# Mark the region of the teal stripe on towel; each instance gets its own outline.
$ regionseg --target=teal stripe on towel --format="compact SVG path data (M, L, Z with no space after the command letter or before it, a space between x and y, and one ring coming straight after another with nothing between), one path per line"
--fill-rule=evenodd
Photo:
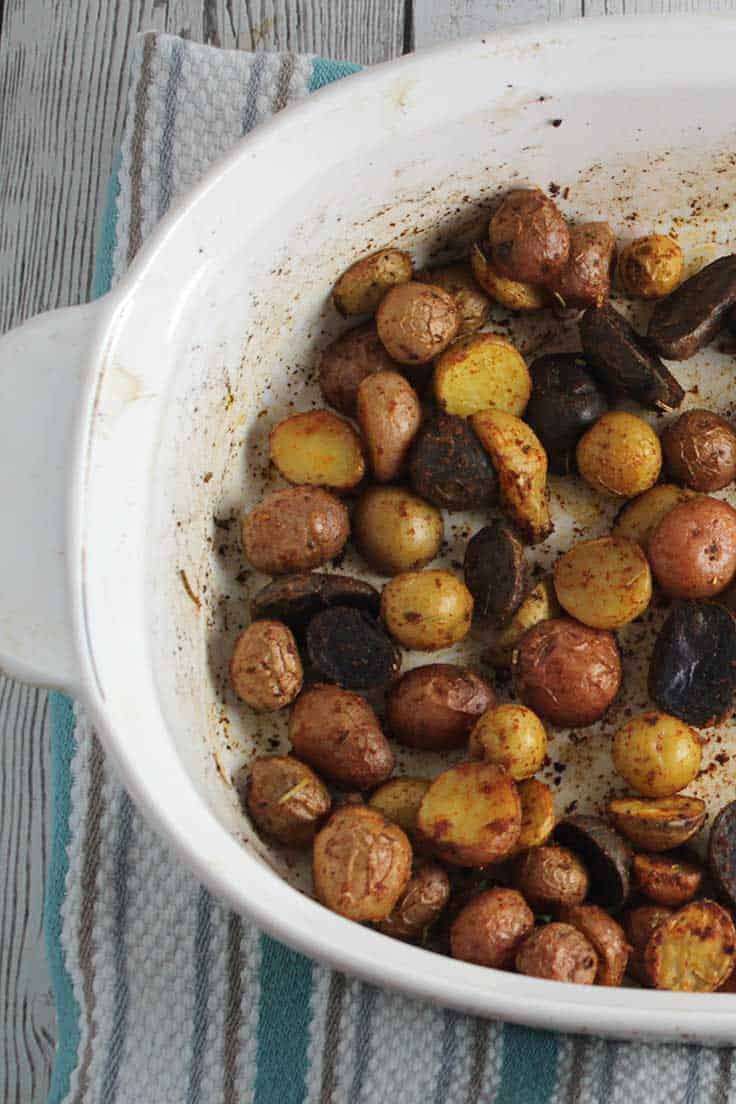
M507 1024L504 1029L503 1053L500 1086L492 1104L545 1104L553 1093L556 1081L558 1044L554 1035L548 1032L529 1029Z
M361 71L362 66L353 63L341 61L332 61L317 57L314 61L312 73L309 85L309 93L314 92L334 81Z
M260 995L257 1049L257 1071L253 1104L302 1104L305 1088L312 979L312 964L310 960L264 935L261 939Z

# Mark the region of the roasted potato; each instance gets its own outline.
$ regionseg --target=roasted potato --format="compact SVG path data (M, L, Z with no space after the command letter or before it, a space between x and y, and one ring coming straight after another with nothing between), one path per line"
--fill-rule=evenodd
M521 830L517 845L518 852L544 844L549 838L555 827L555 810L553 792L547 784L535 778L530 778L518 783L518 789L522 813Z
M593 985L599 969L597 952L590 941L575 927L566 923L554 922L534 930L522 944L516 956L515 965L519 973L550 980Z
M728 586L736 574L736 511L726 502L706 496L696 496L676 506L659 522L649 540L647 552L656 581L668 597L693 599L713 597Z
M379 622L367 612L350 607L335 607L316 614L309 625L306 639L308 656L316 675L323 680L353 690L376 689L388 685L399 672L401 661L398 651Z
M726 719L732 713L736 686L736 620L733 613L719 603L706 601L680 601L674 604L655 641L649 668L649 693L654 702L663 710L696 727L704 727Z
M320 487L293 487L270 493L242 519L242 544L246 558L255 569L273 575L307 571L324 564L342 551L350 531L347 509L339 499Z
M559 617L561 612L554 590L552 578L548 576L540 581L526 596L508 624L492 635L482 658L494 667L504 668L512 666L514 653L525 633L536 625L544 621Z
M705 821L706 809L704 802L698 798L680 795L651 799L629 797L612 799L607 806L608 815L616 828L636 847L651 852L664 852L678 847L694 836L700 829Z
M693 495L692 490L661 482L625 504L617 515L611 531L611 536L635 541L646 550L651 534L662 519L670 510Z
M630 498L643 493L655 484L662 468L662 452L658 437L645 421L625 411L611 411L602 415L598 420L579 440L576 450L577 465L583 479L597 491L618 497Z
M531 391L531 379L524 359L511 342L496 333L481 333L459 338L437 360L434 377L434 393L438 405L447 413L466 417L492 407L520 417L525 411Z
M575 448L581 436L608 408L607 400L588 371L584 358L578 354L560 353L538 357L531 365L532 392L525 416L547 453L550 470L564 476L575 469Z
M724 488L736 479L736 432L726 419L710 411L697 409L686 411L666 427L662 435L661 442L667 471L675 479L696 491L710 493Z
M352 519L353 536L358 549L370 566L381 574L392 575L422 568L439 553L444 535L443 516L438 508L402 487L368 487L356 504Z
M682 251L678 243L668 236L657 234L651 234L636 239L628 244L621 252L618 262L618 274L625 291L632 296L645 299L656 299L666 297L678 286L682 279L684 264Z
M617 987L621 985L627 966L630 950L622 927L604 909L592 904L568 906L562 910L560 916L561 920L575 928L584 936L595 949L598 959L595 983L602 986Z
M441 353L457 336L460 326L460 316L454 297L441 288L413 281L391 289L381 302L376 315L376 323L379 336L389 355L400 364L419 365L428 363Z
M569 228L570 247L567 262L556 273L548 284L549 290L564 307L599 307L609 298L616 251L614 233L607 222L588 222L574 225Z
M416 836L416 822L419 806L430 784L428 779L401 776L389 779L376 789L367 804L379 812L388 820L398 824L413 841Z
M298 639L302 639L309 623L314 615L324 609L336 606L350 606L367 611L377 617L380 607L380 593L373 587L364 581L340 574L316 572L307 572L278 578L264 586L253 595L250 604L251 620L265 619L281 621L289 627Z
M352 328L329 344L322 352L319 362L319 381L323 396L328 403L347 416L354 417L356 412L357 394L361 382L372 373L383 370L393 370L396 364L389 356L378 336L375 323L372 321Z
M694 863L681 858L670 855L640 853L634 856L632 866L632 876L634 885L641 895L657 904L677 908L694 899L700 890L703 878L703 869Z
M532 429L517 417L499 410L486 410L473 415L471 421L474 430L489 455L498 474L502 507L528 543L536 544L546 539L552 531L547 484L547 459L545 451Z
M486 323L490 314L490 303L488 297L478 285L470 265L466 262L458 262L424 270L418 273L414 279L441 288L453 297L460 317L460 327L457 336L464 336L477 331Z
M463 746L476 719L495 703L494 692L485 680L468 669L450 664L437 663L416 667L406 673L389 691L386 698L386 718L390 731L397 740L407 746L440 751Z
M505 968L512 962L521 943L534 929L534 915L522 896L516 890L498 887L478 894L462 909L452 925L450 936L451 953L454 958L488 967Z
M450 880L445 870L437 863L426 861L419 864L390 915L376 926L381 933L406 941L413 941L422 939L428 930L440 917L448 901L450 894Z
M376 480L382 483L389 482L399 477L404 469L410 447L421 422L421 406L415 391L404 376L394 371L379 371L366 377L359 386L357 397L357 418L366 442L372 471Z
M413 268L411 257L403 251L393 248L385 248L355 262L340 276L333 289L333 302L338 311L344 316L374 313L388 290L411 281Z
M254 622L237 637L230 663L230 678L233 689L237 696L258 712L268 712L280 709L288 705L294 700L301 689L303 681L303 669L295 639L289 628L277 621L263 620Z
M478 508L489 504L497 498L498 480L493 465L469 425L464 419L451 415L440 415L426 421L417 434L410 457L410 476L413 489L423 498L438 506L449 510Z
M293 707L289 723L289 733L294 755L310 764L324 776L340 785L360 790L376 787L388 778L394 768L394 755L371 707L360 695L335 686L316 684L303 692Z
M466 586L449 571L432 569L421 571L404 572L395 576L384 586L381 599L381 615L391 635L406 648L424 651L434 651L451 646L468 634L472 618L473 599Z
M696 735L688 726L675 717L656 711L648 711L634 717L618 730L614 737L612 751L615 768L636 792L646 797L666 797L677 793L688 785L698 773L701 760L701 747Z
M497 302L511 311L526 312L537 311L552 304L550 296L545 287L508 279L493 267L490 257L490 246L483 241L474 244L471 254L472 271L478 284Z
M317 899L329 909L358 922L381 922L389 917L405 889L411 874L412 850L405 833L374 810L362 805L347 805L336 810L314 839L313 878Z
M732 908L736 908L736 802L732 801L725 805L718 813L711 828L708 851L708 861L710 872L719 891Z
M555 725L565 727L579 727L591 724L601 718L617 694L621 684L621 661L615 639L610 632L592 629L568 618L543 621L528 631L521 639L514 664L519 695L525 704Z
M570 233L563 217L552 200L538 189L518 189L510 191L490 220L488 236L491 250L491 260L494 267L500 274L513 280L535 284L548 284L567 262L570 251Z
M731 917L721 906L712 901L704 899L687 904L656 927L645 948L644 957L647 974L653 986L660 989L694 992L712 992L730 975L736 960L736 931Z
M620 909L629 896L632 855L630 848L623 838L601 818L593 815L572 814L559 821L555 831L555 839L576 853L583 859L590 876L590 898L592 902L614 910Z
M351 424L328 410L315 410L310 412L295 414L278 423L270 433L270 458L281 475L293 484L324 486L336 491L346 491L355 487L365 475L365 462L361 440Z
M684 360L692 356L711 341L726 325L731 311L736 303L736 254L731 254L717 259L686 280L671 294L656 303L649 322L648 335L650 342L660 355L671 360Z
M417 818L417 826L421 837L441 860L457 865L475 867L501 861L513 852L519 837L521 824L521 807L517 789L513 781L504 769L494 764L473 762L460 764L445 771L434 780L423 798Z
M671 914L672 910L663 906L645 905L631 909L624 913L622 919L626 936L631 947L627 969L628 974L644 986L651 987L652 983L645 960L645 949L651 935Z
M522 705L509 703L489 708L476 722L469 736L469 751L471 755L503 766L515 781L527 780L540 769L545 759L547 748L547 733L541 721L533 711Z
M544 913L553 912L563 907L582 903L589 891L589 874L579 857L565 847L553 845L543 845L524 852L515 860L512 875L512 883L522 894L533 909Z
M607 629L619 628L640 616L648 607L652 594L651 572L645 555L638 543L619 537L605 537L578 543L557 561L554 568L555 589L559 603L568 614L592 628Z
M511 526L502 519L493 519L490 523L475 533L466 547L463 566L465 582L474 599L474 618L479 624L501 626L508 622L521 604L527 587L527 571L524 547Z
M305 848L311 845L320 822L328 815L331 805L330 795L318 776L305 764L289 756L263 756L252 761L234 781L249 815L259 830L288 846Z

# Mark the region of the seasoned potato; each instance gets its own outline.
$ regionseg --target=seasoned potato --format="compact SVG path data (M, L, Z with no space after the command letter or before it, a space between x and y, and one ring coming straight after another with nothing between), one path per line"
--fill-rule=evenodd
M368 487L359 500L352 516L353 537L360 552L373 569L383 574L392 575L422 568L439 553L444 535L443 517L439 509L402 487Z
M488 237L490 243L492 264L501 274L511 279L534 284L546 284L567 262L570 250L570 234L564 219L552 200L537 189L518 189L510 191L490 220Z
M525 411L531 391L531 379L524 359L511 342L495 333L481 333L462 338L452 344L437 360L434 378L434 393L438 404L445 412L465 417L490 408L498 409L520 417Z
M632 867L632 874L635 886L643 896L657 904L677 908L693 899L699 892L703 878L703 870L699 865L681 858L670 855L640 853L634 856Z
M370 807L376 809L388 820L399 825L410 838L414 838L416 831L416 821L418 810L425 793L431 784L428 779L401 776L390 779L373 792L368 803Z
M304 691L294 704L289 723L289 734L294 754L307 762L327 778L341 785L361 790L377 786L388 778L394 768L394 756L371 706L358 694L333 686L317 684Z
M695 496L673 508L659 523L650 537L647 550L653 573L663 592L669 597L692 599L713 597L728 586L736 574L736 511L726 502L705 496Z
M561 844L569 848L581 858L590 873L590 898L592 902L615 911L622 907L629 895L630 887L631 850L626 842L605 820L595 815L574 813L563 818L556 827L555 838Z
M716 413L706 410L688 410L665 428L661 440L666 468L674 478L696 491L710 493L724 488L736 479L736 434L730 422Z
M419 365L428 363L442 352L457 336L460 326L460 316L454 297L439 287L418 282L409 282L392 289L381 302L376 315L376 323L379 336L390 356L400 364Z
M640 546L634 542L621 537L605 537L578 543L557 561L554 568L554 581L558 600L565 611L583 623L593 628L610 629L621 627L640 616L648 607L652 594L651 573L647 559Z
M381 615L391 635L406 648L424 651L435 651L452 645L464 637L469 630L472 618L473 600L466 586L449 571L428 569L424 571L405 572L395 576L384 586L381 599Z
M644 957L647 973L654 987L661 989L694 992L711 992L718 988L731 972L736 961L736 931L731 917L721 906L710 900L699 900L686 905L659 925L652 934L646 946Z
M667 851L680 846L695 835L703 825L706 815L705 803L699 798L680 795L650 799L631 797L613 799L608 803L607 812L615 827L636 847L652 852Z
M598 966L594 982L599 985L617 987L621 985L627 966L630 950L622 927L603 909L595 905L573 905L563 909L560 915L561 920L579 930L594 948L598 957Z
M516 956L515 965L519 973L555 981L570 982L578 984L594 984L598 971L598 956L592 944L577 928L565 923L553 922L533 931L521 946Z
M412 449L410 461L410 476L413 489L421 496L437 506L450 510L479 508L489 505L497 496L498 479L491 461L467 422L458 416L442 414L428 419L419 430Z
M687 279L673 292L655 304L647 330L649 344L663 357L677 361L688 359L705 346L726 327L736 302L736 254L732 253L718 258Z
M629 295L646 299L656 299L669 295L678 285L682 279L684 262L681 248L673 239L664 235L652 234L634 240L623 249L620 255L618 265L618 273L625 290Z
M462 909L452 925L450 935L451 957L488 967L505 968L512 961L522 941L530 934L534 927L534 915L522 896L516 890L498 887L478 894Z
M366 441L372 472L378 482L388 482L397 478L403 471L410 447L421 422L421 406L415 391L405 377L394 371L379 371L366 377L358 388L357 403L357 418Z
M333 911L358 922L387 920L409 881L412 861L411 846L404 832L373 809L360 805L347 805L336 810L314 839L313 872L315 892L318 900Z
M722 807L714 819L709 838L708 849L708 861L710 872L719 892L732 907L736 907L736 802L732 801Z
M649 711L634 717L618 730L614 737L612 751L615 768L636 792L646 797L666 797L677 793L688 785L698 773L701 760L701 746L693 730L677 718L655 711Z
M441 288L453 297L460 317L460 325L458 336L474 333L487 322L490 312L490 301L478 285L470 265L464 261L424 270L416 275L415 279Z
M251 620L267 619L280 621L288 625L298 640L303 640L307 628L313 617L324 609L343 606L364 610L374 616L378 616L380 605L380 593L368 583L346 575L323 572L304 572L284 577L279 577L258 590L252 597L250 603Z
M517 851L538 847L547 841L555 827L555 813L553 792L547 784L535 778L530 778L518 783L518 791L521 803L522 818L520 835L517 844Z
M398 741L407 746L440 751L463 746L476 719L495 703L494 692L485 680L468 669L451 664L437 663L416 667L406 673L389 691L386 698L386 718L390 731Z
M645 986L651 987L652 983L645 960L645 949L651 935L672 913L671 909L662 906L646 905L628 910L622 917L625 933L631 947L627 970L628 974Z
M446 872L439 864L427 861L419 864L390 915L376 926L381 933L406 941L420 940L426 933L428 928L438 920L446 905L450 895L450 881Z
M611 531L612 536L635 541L646 550L650 538L655 528L666 514L677 505L692 496L693 492L685 488L678 487L673 484L662 483L656 485L625 504L617 515Z
M541 580L524 599L509 623L504 627L492 635L482 658L494 667L504 668L512 666L514 652L525 633L536 625L544 621L559 617L561 612L554 590L552 578L548 576Z
M255 569L271 575L307 571L324 564L338 554L346 543L350 531L348 513L344 503L320 487L292 487L287 489L270 493L242 519L242 544L246 558Z
M502 519L494 518L485 526L476 532L466 546L463 568L465 582L473 597L474 603L474 618L479 625L504 625L518 609L525 595L527 587L527 568L524 546L511 525Z
M374 313L379 304L389 289L409 282L412 278L412 260L408 254L395 248L387 248L358 260L343 273L336 283L333 290L333 301L338 311L344 316Z
M550 305L550 297L544 287L509 279L494 268L488 255L489 249L485 243L475 243L471 255L471 263L474 276L483 289L497 302L511 311L528 312L537 311Z
M647 422L625 411L611 411L602 415L598 420L581 438L576 448L576 459L581 476L594 489L614 496L628 498L638 495L649 489L658 479L662 464L662 454L659 440Z
M526 851L516 859L512 876L513 884L523 895L533 909L543 912L553 911L563 907L582 903L589 891L589 878L587 870L576 854L564 847L552 845L544 845Z
M527 780L540 769L544 761L547 748L547 736L545 728L538 716L525 706L509 703L488 709L478 720L470 733L469 742L470 754L505 767L515 781Z
M258 828L288 846L307 847L311 845L320 822L330 811L331 802L329 793L317 775L305 764L289 756L264 756L254 760L235 781L236 788L240 791L248 812Z
M309 624L306 637L307 651L314 675L325 682L335 684L349 690L372 690L386 687L397 676L401 663L400 654L380 622L368 612L350 607L339 606L316 613Z
M521 807L517 789L513 781L504 769L494 764L473 762L460 764L445 771L435 779L423 798L417 818L417 826L421 835L439 858L456 865L473 867L501 861L515 849L521 826Z
M474 430L489 455L498 474L502 506L528 543L535 544L545 540L552 530L547 483L547 459L545 451L531 428L517 417L500 410L486 410L473 415L471 421Z
M569 229L570 243L569 255L565 264L554 276L548 285L551 292L567 307L600 307L610 296L612 275L615 262L615 235L607 222L588 222L574 225Z
M319 382L325 400L342 413L351 417L355 416L358 388L365 377L377 371L395 369L395 364L386 351L378 336L375 323L372 321L352 328L329 344L322 352L319 363Z
M532 392L525 418L539 438L547 453L550 470L558 474L569 474L575 469L575 450L580 437L608 408L607 400L589 372L586 361L581 355L572 353L557 353L539 356L531 365Z
M277 424L270 433L270 457L280 474L292 484L325 486L337 491L350 490L361 481L365 473L365 464L362 443L354 428L346 421L326 409L291 415Z
M295 639L290 629L277 621L264 620L254 622L239 635L235 643L230 665L230 677L232 686L237 696L258 712L266 712L278 710L290 704L301 690L303 679L303 669Z
M591 629L567 617L542 622L527 632L520 642L514 665L520 697L525 704L555 725L566 727L578 727L591 724L601 718L617 694L621 683L621 662L615 639L610 632Z

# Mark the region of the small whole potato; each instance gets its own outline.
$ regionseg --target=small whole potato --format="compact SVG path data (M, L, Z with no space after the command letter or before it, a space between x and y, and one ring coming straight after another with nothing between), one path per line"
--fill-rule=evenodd
M573 926L585 936L594 948L598 956L598 967L595 979L596 984L605 986L616 987L621 985L627 966L630 950L622 927L603 909L595 905L576 905L561 910L561 920Z
M330 796L325 786L310 767L290 756L264 756L256 759L246 768L241 779L235 779L236 786L241 792L247 811L258 828L287 846L305 848L311 845L320 822L328 815L331 805Z
M485 680L468 669L451 664L436 663L413 668L391 687L386 698L386 718L388 726L395 739L406 746L439 751L457 748L464 744L474 723L495 701L493 690Z
M449 647L467 635L472 621L473 599L466 586L449 571L430 569L422 571L405 572L395 576L384 586L381 597L381 615L391 635L406 648L422 651L433 651Z
M366 441L372 471L377 482L388 482L397 478L403 471L410 447L421 422L421 406L415 391L403 375L394 371L379 371L365 378L359 386L357 400L357 418Z
M618 268L619 275L624 288L629 295L646 299L658 299L669 295L680 283L683 275L684 261L681 248L673 239L664 235L652 234L634 240L623 249L619 257Z
M353 536L358 549L370 566L381 574L393 575L422 568L440 552L444 534L443 516L438 508L401 487L379 487L368 487L356 504L352 519Z
M290 416L277 424L271 432L269 446L271 459L280 474L292 484L325 486L335 491L346 491L355 487L365 475L365 462L361 440L350 423L327 410L315 410Z
M510 279L504 276L494 268L488 255L489 247L484 243L475 243L471 255L472 270L478 283L495 301L512 311L527 312L538 311L551 304L550 296L543 287Z
M587 895L590 883L587 870L576 854L564 847L553 845L543 845L524 852L515 862L512 877L513 884L523 895L532 908L538 911L547 912L582 903Z
M666 514L678 504L693 496L693 492L685 488L678 487L673 484L660 483L624 505L616 517L611 532L612 536L635 541L646 550L650 538L655 528Z
M394 755L371 707L359 694L335 686L316 684L303 692L294 705L289 722L289 733L294 755L310 764L324 776L340 785L360 790L378 786L388 778L394 768Z
M482 508L493 502L497 498L498 481L495 470L489 457L466 420L454 415L441 414L430 418L421 426L412 448L410 463L410 475L412 487L418 494L438 507L453 510Z
M619 537L605 537L578 543L558 560L554 569L555 588L558 600L565 611L573 617L592 628L611 629L620 627L639 617L648 607L652 594L652 580L648 561L641 547L635 542Z
M728 586L736 573L736 511L728 503L706 496L696 496L676 506L659 522L650 538L647 551L654 576L662 590L668 597L695 599L713 597Z
M378 930L387 935L406 941L420 940L425 934L428 928L438 920L449 899L450 893L450 880L446 871L437 863L426 861L418 865L389 917L376 925Z
M416 280L439 287L451 295L455 301L460 318L460 325L458 336L474 333L487 322L490 312L490 301L478 285L470 265L465 261L423 270L415 276Z
M531 391L531 378L525 361L513 344L505 338L495 333L481 333L462 338L454 342L437 360L434 377L434 392L438 405L447 413L466 417L486 409L493 408L521 417L527 405Z
M517 972L531 976L550 980L593 985L598 971L598 956L592 944L577 928L565 923L554 922L534 930L522 944L516 956L515 963Z
M513 853L519 837L521 824L521 807L516 785L504 769L494 764L470 762L451 767L436 777L423 797L417 817L417 827L420 837L441 860L460 866L479 867L503 860Z
M387 291L395 286L404 284L411 280L413 268L411 257L403 251L393 248L386 248L358 260L345 271L335 284L333 291L333 300L336 308L344 316L374 313Z
M450 933L451 954L454 958L488 967L506 968L513 959L522 941L530 934L534 927L534 915L520 893L515 890L498 887L478 894L461 911L453 922Z
M392 288L381 302L376 315L376 323L379 336L389 355L398 363L410 365L426 364L440 354L457 336L460 325L460 317L454 298L441 288L413 281Z
M530 709L524 706L511 703L489 708L474 725L469 738L469 750L472 755L504 766L515 781L527 779L536 773L543 765L547 749L547 736L545 728L538 716Z
M694 731L679 719L657 711L648 711L634 717L618 730L614 737L612 751L615 768L635 791L645 797L666 797L677 793L688 785L699 772L701 760L701 745Z
M319 382L325 400L342 413L351 417L355 416L358 388L363 379L377 371L394 369L395 365L379 339L375 323L372 321L352 328L329 344L322 352L319 363Z
M547 454L550 470L563 475L573 473L575 466L575 450L580 437L608 408L608 402L588 370L587 362L581 355L572 353L543 354L531 364L532 392L525 418L539 438Z
M699 892L703 879L703 868L694 863L672 855L650 854L642 853L634 856L632 866L633 883L642 895L657 904L678 908L694 898Z
M290 704L301 690L303 681L303 668L294 636L288 626L276 621L263 620L253 622L236 640L230 664L230 678L233 689L238 697L259 712L268 712L280 709Z
M570 250L570 234L565 220L553 201L538 189L517 189L510 191L490 220L488 236L491 250L491 261L496 270L510 279L533 284L546 284L567 262Z
M696 491L709 493L726 487L736 479L736 433L730 423L719 415L707 410L689 410L681 415L664 430L661 440L666 468L673 478Z
M346 805L336 810L315 838L313 856L313 878L317 899L329 909L357 922L378 922L386 920L391 914L409 881L412 862L412 848L404 832L396 825L389 822L375 810L362 805Z
M547 841L554 829L556 820L553 794L549 786L536 778L530 778L518 783L518 791L521 803L522 817L521 830L517 845L518 852L539 846Z
M607 222L588 222L571 226L569 231L570 239L570 249L567 261L549 283L549 289L567 307L583 308L591 306L600 307L610 296L613 269L615 264L615 235Z
M398 824L406 832L410 839L414 839L416 835L416 822L418 810L422 800L431 783L428 779L401 776L390 779L377 788L371 796L368 805L379 812L388 820Z
M520 698L527 706L556 726L577 727L591 724L600 719L616 696L621 684L621 661L615 639L610 632L593 629L565 617L542 622L527 632L520 643L514 664Z
M512 666L515 651L525 633L541 622L559 617L562 612L556 597L552 577L546 577L537 584L524 599L509 623L501 629L491 635L489 643L482 658L492 666L498 668L508 668Z
M624 411L609 411L601 416L598 420L580 439L576 449L576 459L581 476L589 485L600 492L619 497L628 498L641 494L655 484L662 468L662 453L659 439L649 424L634 415Z
M242 544L246 558L255 569L273 575L312 570L326 563L340 552L346 543L350 529L347 509L339 499L320 487L291 487L268 495L242 519Z

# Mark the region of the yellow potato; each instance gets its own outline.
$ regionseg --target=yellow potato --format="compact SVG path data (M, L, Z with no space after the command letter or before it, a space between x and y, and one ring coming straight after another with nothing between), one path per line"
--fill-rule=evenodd
M462 338L451 345L437 360L434 377L434 391L437 402L445 412L465 417L490 408L502 410L520 417L525 411L531 392L531 379L526 363L512 343L497 334L481 333Z
M376 480L383 483L398 478L404 467L409 448L421 422L421 406L415 391L405 377L394 371L379 371L366 377L359 386L357 396L357 418L366 441L372 470Z
M656 711L649 711L633 717L614 736L612 753L615 768L636 792L646 797L668 797L685 788L697 776L701 761L701 745L694 731L678 718Z
M379 812L388 820L399 825L410 837L415 833L417 813L422 800L431 783L428 779L409 777L396 777L388 780L373 793L368 804Z
M547 483L547 457L544 449L533 430L519 418L500 410L486 410L473 415L471 421L474 430L489 455L498 475L502 506L528 543L535 544L544 540L552 531Z
M470 265L465 262L459 262L424 270L416 275L415 279L420 282L425 282L441 288L454 298L460 319L459 337L475 332L485 324L490 314L490 303L487 296L478 285Z
M510 310L524 312L537 311L549 305L551 301L547 289L540 285L534 285L513 280L501 275L493 266L485 254L481 245L475 244L471 254L471 263L474 276L482 288L498 303Z
M668 918L655 929L646 946L644 957L647 975L655 988L691 992L711 992L717 989L729 975L736 962L736 931L731 917L721 906L712 901L705 899L688 904Z
M474 867L500 861L512 853L518 840L521 824L521 806L516 786L506 771L494 763L462 763L445 771L435 779L423 798L417 818L417 826L422 838L429 843L438 857L457 865Z
M384 295L390 288L410 281L412 277L412 259L407 253L393 248L386 248L357 261L346 270L335 284L333 291L333 301L338 311L344 316L374 313Z
M554 829L556 820L553 793L547 784L535 778L530 778L518 783L518 791L521 803L521 828L516 850L520 851L543 845L550 837Z
M547 747L547 735L544 725L536 714L526 706L509 703L487 710L479 719L470 733L469 742L470 755L504 766L515 781L531 778L543 764Z
M680 846L697 833L705 821L706 807L702 799L681 795L649 799L631 797L612 799L608 805L608 815L615 827L637 848L652 852L666 851Z
M554 569L554 578L557 597L563 609L573 617L592 628L611 629L624 625L640 616L648 607L652 594L652 579L648 561L641 547L632 541L617 537L604 537L593 540L580 542L558 560Z
M593 426L581 437L576 450L576 459L581 476L593 489L618 497L629 498L643 493L656 483L662 467L662 452L659 440L650 425L642 419L625 411L610 411L603 414Z
M537 624L560 616L561 610L554 589L552 578L548 576L543 579L531 590L507 625L493 634L482 658L494 667L505 668L512 666L514 652L524 634Z
M270 435L270 458L282 476L293 484L323 486L336 490L348 490L356 486L365 475L365 463L361 440L351 424L328 410L317 410L290 416L276 425Z
M360 552L373 569L387 576L421 568L438 554L442 544L444 530L442 513L436 507L401 487L369 487L358 501L352 519L354 539Z
M645 549L655 528L666 514L677 505L694 494L690 489L664 483L654 486L629 502L619 511L612 528L612 536L625 538L635 541Z
M468 634L472 618L473 599L466 586L449 571L439 570L405 572L397 575L384 586L381 598L381 615L391 635L405 647L422 651L432 651L451 646Z
M673 239L664 235L652 234L634 240L624 248L619 257L618 268L619 275L624 288L630 295L646 299L657 299L668 295L678 286L682 279L684 267L684 261L681 248Z

